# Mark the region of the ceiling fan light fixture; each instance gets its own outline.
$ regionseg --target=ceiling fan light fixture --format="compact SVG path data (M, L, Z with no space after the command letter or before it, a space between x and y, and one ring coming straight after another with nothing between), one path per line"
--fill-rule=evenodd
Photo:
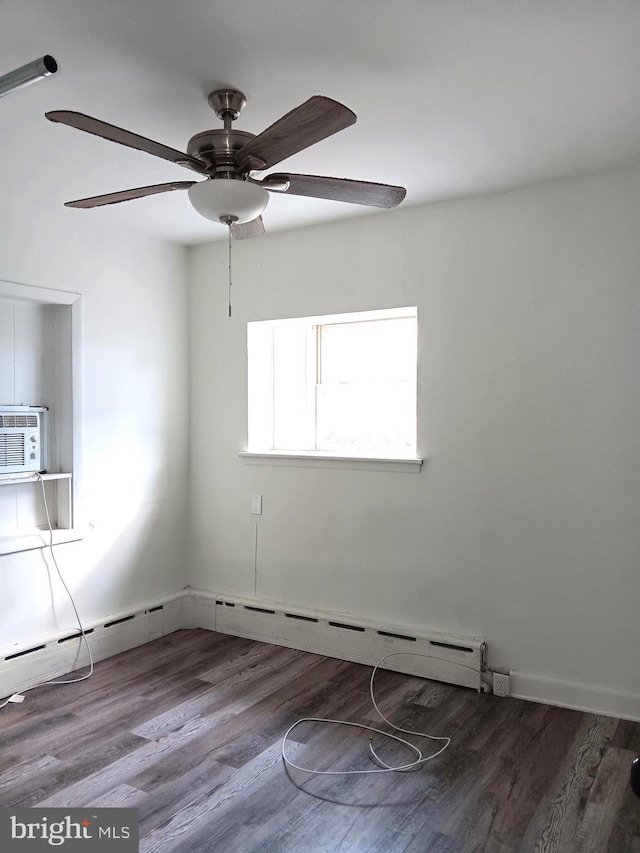
M233 221L239 223L249 222L259 217L266 207L270 194L263 188L247 181L231 179L208 179L190 186L188 193L191 204L198 213L207 219L217 222Z

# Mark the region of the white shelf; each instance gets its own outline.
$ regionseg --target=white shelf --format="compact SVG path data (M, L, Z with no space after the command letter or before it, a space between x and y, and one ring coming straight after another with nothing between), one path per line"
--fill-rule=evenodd
M26 473L22 473L6 474L0 475L0 486L7 485L15 485L23 483L35 483L39 482L39 478L35 473L30 472ZM64 473L44 473L39 476L45 481L65 479L72 479L72 473Z

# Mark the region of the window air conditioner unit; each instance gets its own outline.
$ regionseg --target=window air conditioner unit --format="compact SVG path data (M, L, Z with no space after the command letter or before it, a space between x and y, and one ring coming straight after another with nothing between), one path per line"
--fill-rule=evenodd
M43 407L29 406L0 406L0 475L7 473L36 472L45 472L47 464L47 445L46 422L47 409Z

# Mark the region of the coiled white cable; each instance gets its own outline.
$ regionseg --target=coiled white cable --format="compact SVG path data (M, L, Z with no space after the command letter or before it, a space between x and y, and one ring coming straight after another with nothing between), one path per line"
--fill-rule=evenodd
M86 680L93 674L94 668L94 662L89 642L85 630L83 626L73 597L65 581L57 562L53 548L53 531L43 479L40 473L35 474L40 483L45 511L50 537L48 547L59 578L68 596L73 608L81 635L85 643L89 658L89 672L84 675L77 678L62 680L51 680L26 688L18 693L13 695L21 695L30 690L49 685L63 685L77 683ZM13 699L12 695L0 704L0 709L6 706Z
M394 656L407 655L440 660L445 659L431 655L411 652L397 652L386 655L377 662L372 671L369 684L371 700L377 713L383 721L396 731L405 734L426 738L433 741L444 741L443 745L433 754L424 756L422 751L412 743L401 737L374 727L349 721L310 717L302 718L293 724L284 735L281 748L282 759L286 765L301 771L318 775L338 776L411 771L441 755L451 742L448 736L435 736L420 732L416 732L397 726L384 716L377 704L374 693L374 681L376 673L384 661ZM307 722L317 722L354 727L375 733L396 741L411 750L417 756L413 761L397 766L392 766L380 759L373 747L371 738L369 742L369 749L373 757L381 767L377 769L324 771L300 766L291 760L286 753L287 738L296 727ZM462 664L457 665L478 673L478 669Z

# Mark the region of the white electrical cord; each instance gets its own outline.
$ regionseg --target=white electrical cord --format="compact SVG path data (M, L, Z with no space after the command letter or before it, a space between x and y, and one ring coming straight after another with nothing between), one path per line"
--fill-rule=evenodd
M59 578L62 583L72 605L80 631L81 636L84 640L89 657L89 672L84 675L77 678L65 680L53 680L44 682L25 689L9 697L0 705L0 709L4 707L16 697L20 696L29 690L32 690L42 686L53 685L63 685L77 683L86 680L93 674L94 668L94 663L91 649L74 600L61 572L54 553L53 546L53 530L44 485L44 481L40 473L35 474L40 483L50 538L48 547ZM21 698L16 701L22 701Z
M336 776L408 771L416 769L423 764L436 758L449 746L451 739L445 736L435 736L409 730L397 726L385 717L380 710L374 696L374 681L376 673L383 662L394 656L407 655L416 656L438 660L445 660L443 658L425 654L406 652L397 652L386 655L377 662L373 669L370 680L370 695L374 708L383 721L396 731L436 741L444 741L443 745L433 754L425 756L419 748L407 740L391 733L368 725L348 721L310 717L303 718L294 723L287 731L283 737L281 749L282 758L285 764L300 771L321 775L329 775ZM305 722L317 722L354 727L376 733L398 742L414 752L416 757L413 761L397 766L391 766L379 758L373 747L371 738L369 742L369 749L373 757L381 767L377 769L334 771L324 771L300 766L292 761L286 754L286 745L288 736L296 727ZM462 664L458 665L478 673L478 669Z

